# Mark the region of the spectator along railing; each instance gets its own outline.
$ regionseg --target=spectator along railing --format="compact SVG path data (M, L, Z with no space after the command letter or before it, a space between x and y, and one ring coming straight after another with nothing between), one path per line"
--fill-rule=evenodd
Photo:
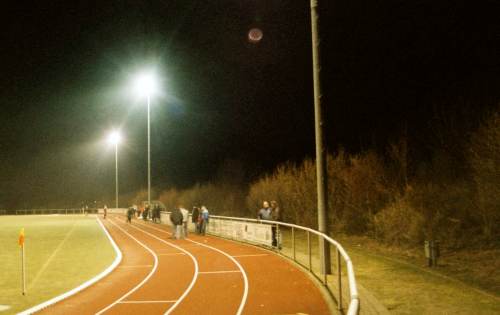
M289 223L236 217L218 216L211 215L207 233L236 240L271 247L280 254L289 258L304 267L321 282L336 301L339 310L343 310L343 285L342 260L344 261L346 277L348 284L349 302L347 310L347 315L354 315L359 313L360 303L354 271L353 263L343 247L336 241L327 235L316 230ZM336 257L326 261L335 261L331 269L336 269L335 276L320 272L318 255L319 247L315 245L321 238L335 248ZM277 244L273 244L273 233L277 239ZM313 240L315 235L317 239Z

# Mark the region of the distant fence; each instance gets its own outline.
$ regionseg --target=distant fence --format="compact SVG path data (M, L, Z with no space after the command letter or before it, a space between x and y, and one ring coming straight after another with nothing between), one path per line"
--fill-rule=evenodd
M75 209L77 208L70 208L66 209L28 209L6 210L0 210L0 215L48 215L59 214L63 215L70 214L82 214L86 213L90 214L93 213L97 213L98 209L89 209L85 211L81 208Z
M103 208L94 209L89 209L85 210L80 208L69 208L65 209L22 209L12 210L0 209L0 215L51 215L58 214L62 215L77 214L92 214L103 213ZM126 212L127 208L109 208L107 213L112 213L123 214Z

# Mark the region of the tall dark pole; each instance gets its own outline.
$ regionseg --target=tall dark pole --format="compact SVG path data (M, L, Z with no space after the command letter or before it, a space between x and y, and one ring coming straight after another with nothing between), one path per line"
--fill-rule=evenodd
M148 155L148 206L151 207L151 158L150 137L150 96L148 92L147 99L147 125Z
M115 186L116 184L115 191L115 208L118 208L118 197L119 193L118 178L118 140L115 144Z
M327 197L326 151L324 144L323 131L323 121L321 103L320 66L320 48L317 7L318 5L317 0L310 0L311 10L311 21L312 43L313 71L314 98L315 118L316 158L317 182L318 225L318 230L328 235L328 225L327 208L328 204ZM323 274L331 274L330 257L330 252L329 243L320 238L319 243L319 247L321 270Z

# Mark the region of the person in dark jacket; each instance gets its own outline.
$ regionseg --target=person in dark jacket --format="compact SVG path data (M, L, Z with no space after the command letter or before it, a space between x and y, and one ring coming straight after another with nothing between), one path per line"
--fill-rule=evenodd
M199 217L200 213L199 208L195 206L192 211L191 218L192 222L195 226L195 231L197 234L201 234L200 233Z
M150 207L151 206L147 205L144 210L143 214L142 214L144 221L147 221L148 219L150 208Z
M134 213L134 209L132 207L128 209L127 212L127 223L131 223L131 220Z
M183 220L183 216L181 212L179 207L177 207L171 212L170 216L170 220L172 223L172 234L171 238L175 239L179 239L181 236L181 232Z
M282 221L282 212L277 202L273 200L273 201L270 202L271 206L271 216L273 221ZM281 250L280 237L279 226L277 225L273 225L272 228L272 246L275 247L279 247Z
M155 204L153 208L152 214L152 218L153 222L158 223L160 223L161 222L160 217L160 206L157 204Z

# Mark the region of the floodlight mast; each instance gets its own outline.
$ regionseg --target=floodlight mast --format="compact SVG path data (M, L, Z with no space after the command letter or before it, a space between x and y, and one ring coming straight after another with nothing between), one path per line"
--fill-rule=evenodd
M148 93L147 98L147 127L148 147L148 205L150 208L151 202L151 161L150 136L151 132L150 131L150 96Z
M327 174L327 168L326 149L324 144L322 108L321 101L320 68L320 57L319 22L317 9L318 5L318 0L310 0L311 16L312 53L313 61L313 77L314 99L315 123L316 157L318 219L318 230L328 235L329 233L328 225ZM325 275L331 274L330 251L329 243L320 238L319 243L319 250L321 273Z
M150 121L150 110L151 96L156 93L157 89L157 81L156 77L153 72L144 72L138 75L135 82L135 91L138 96L147 98L147 139L148 147L147 151L148 175L148 206L152 205L151 204L151 149L150 140L151 136Z
M118 165L118 145L121 141L121 136L119 132L118 131L114 131L109 135L108 139L109 143L115 146L115 208L119 208L119 196Z

